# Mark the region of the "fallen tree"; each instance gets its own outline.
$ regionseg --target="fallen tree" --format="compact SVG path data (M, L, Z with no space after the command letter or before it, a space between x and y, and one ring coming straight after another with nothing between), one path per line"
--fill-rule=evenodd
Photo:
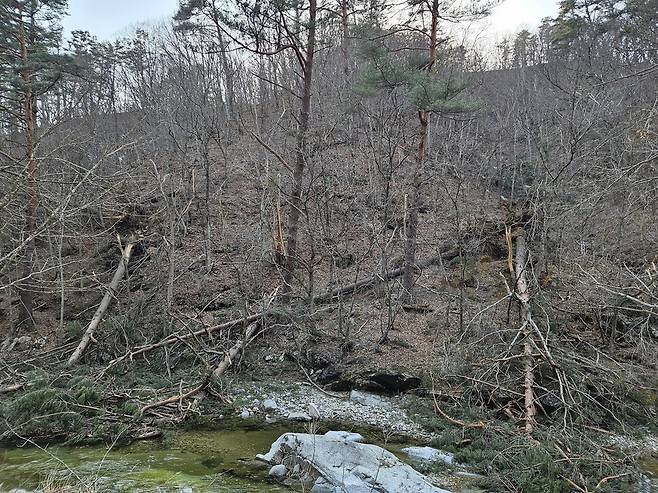
M314 297L314 303L326 303L345 295L354 293L361 290L374 287L377 282L388 281L401 276L404 272L404 267L395 268L384 273L380 273L348 285L339 287ZM461 250L452 243L448 246L444 246L438 255L429 258L416 263L416 269L424 269L433 265L439 264L444 261L449 261L459 256Z
M217 325L201 329L184 334L176 333L170 335L158 342L144 346L134 350L130 350L121 356L111 361L104 371L105 371L126 359L132 359L136 356L164 347L177 342L181 342L185 340L203 335L208 335L214 332L230 329L239 324L250 324L274 313L273 310L267 309L248 316L231 320Z
M142 414L151 409L169 404L180 402L185 399L201 394L211 381L219 379L225 372L232 365L234 361L247 345L257 334L258 323L254 322L247 327L243 338L238 340L228 351L224 357L204 381L197 385L190 391L176 395L160 401L145 405L141 410ZM267 325L264 326L263 332L267 329Z
M75 350L71 355L67 363L69 366L77 363L84 352L91 342L95 341L94 334L111 302L118 292L121 281L125 276L135 243L130 242L122 250L121 258L112 280L100 304L85 331L80 342Z

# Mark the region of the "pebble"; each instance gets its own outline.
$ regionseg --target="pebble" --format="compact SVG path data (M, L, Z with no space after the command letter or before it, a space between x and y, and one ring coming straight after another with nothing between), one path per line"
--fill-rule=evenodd
M278 409L278 405L274 399L266 399L262 402L262 406L264 410L269 411L274 411Z
M241 418L244 419L248 419L251 415L250 411L246 409L243 409L240 415Z
M267 391L252 383L245 383L243 387L236 389L236 394L248 400L267 395L268 399L275 400L278 408L267 413L271 416L275 414L283 418L291 419L301 415L308 421L312 420L308 413L308 407L312 402L317 409L322 420L349 423L353 423L359 426L374 427L395 434L425 441L431 440L435 435L428 432L410 418L401 406L402 400L398 398L386 398L370 394L380 399L384 399L390 405L386 408L369 406L349 400L346 393L343 398L329 397L316 389L297 383L288 384L286 388L278 392Z

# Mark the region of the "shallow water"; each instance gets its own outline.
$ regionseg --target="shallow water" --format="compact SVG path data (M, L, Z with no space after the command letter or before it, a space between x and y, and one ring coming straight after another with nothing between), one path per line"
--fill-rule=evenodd
M267 428L256 430L238 430L176 432L164 441L139 442L129 446L111 449L100 446L67 447L61 446L48 447L46 452L35 448L0 448L0 491L15 488L33 489L48 483L60 485L93 486L98 490L114 492L153 491L168 492L191 486L195 492L245 493L250 492L282 492L288 489L266 482L267 468L258 467L254 460L256 454L268 451L272 442L285 431L280 428Z

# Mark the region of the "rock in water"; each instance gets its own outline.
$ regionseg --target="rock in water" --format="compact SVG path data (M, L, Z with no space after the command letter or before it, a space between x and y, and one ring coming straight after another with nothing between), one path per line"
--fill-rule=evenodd
M432 485L426 477L398 459L393 454L378 446L333 438L329 436L297 433L286 433L275 442L268 453L264 455L259 454L257 458L274 465L283 464L289 469L300 463L308 472L308 479L313 486L311 491L315 493L403 493L451 493Z
M430 447L421 447L416 446L412 447L408 447L401 449L411 460L418 462L443 462L450 465L455 464L455 459L453 454Z

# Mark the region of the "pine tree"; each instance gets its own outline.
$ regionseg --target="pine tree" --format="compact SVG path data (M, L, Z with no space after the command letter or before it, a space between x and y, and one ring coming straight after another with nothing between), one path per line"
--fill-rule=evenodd
M207 32L216 37L217 50L220 54L221 67L224 74L225 93L224 102L227 119L232 120L235 116L234 70L228 52L228 43L223 29L224 13L219 7L225 3L212 0L181 0L178 11L174 18L177 30L199 30L203 32Z
M434 114L459 113L473 111L477 106L473 102L463 99L462 95L468 84L451 76L441 77L438 60L439 45L447 41L439 39L439 23L442 19L465 15L476 17L487 13L476 1L468 12L449 12L447 4L453 3L440 0L412 0L410 4L414 13L411 19L404 25L394 27L391 32L409 32L408 38L402 39L413 45L403 52L421 53L422 55L400 56L401 49L388 49L385 41L391 33L382 32L369 38L377 41L366 43L363 53L371 65L355 89L365 95L371 95L380 90L403 90L411 107L417 114L418 119L417 148L411 178L411 187L406 211L404 256L402 284L405 298L411 299L416 258L418 215L420 200L420 191L424 178L425 157L428 145L430 117Z
M52 90L62 76L63 58L54 53L61 41L61 30L57 23L66 8L66 0L4 0L0 6L0 108L6 116L5 124L10 130L23 135L24 156L19 162L24 168L25 194L24 224L20 243L22 247L22 257L17 285L20 303L15 329L32 329L34 325L32 309L33 293L29 285L33 272L38 202L38 159L35 152L37 146L39 118L38 103L40 97Z

